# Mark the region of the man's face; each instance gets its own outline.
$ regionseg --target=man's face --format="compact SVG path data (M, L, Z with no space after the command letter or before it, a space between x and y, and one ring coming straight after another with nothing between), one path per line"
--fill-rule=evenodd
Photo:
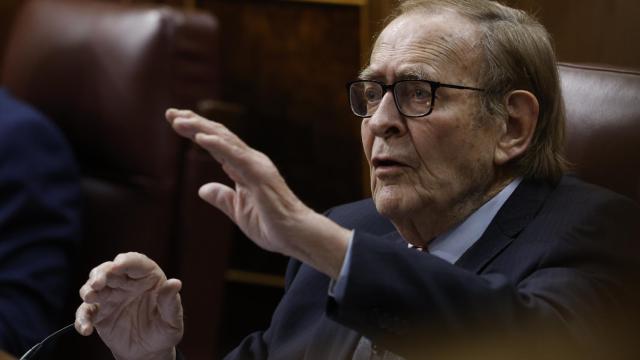
M373 116L363 120L361 130L364 149L370 167L372 194L378 211L396 223L405 222L405 218L428 215L432 217L449 216L457 211L464 211L465 203L475 198L483 198L491 184L494 173L493 159L497 136L496 125L485 119L480 119L480 99L478 91L438 88L432 113L426 117L406 118L397 111L391 91L386 93ZM371 57L370 65L362 74L363 78L377 80L390 84L398 80L421 78L445 83L477 87L477 75L479 51L474 45L477 34L476 28L466 20L452 13L433 14L407 14L393 21L380 35Z

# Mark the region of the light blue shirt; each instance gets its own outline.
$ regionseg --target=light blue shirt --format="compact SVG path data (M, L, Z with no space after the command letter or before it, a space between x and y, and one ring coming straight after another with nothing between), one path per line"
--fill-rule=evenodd
M522 180L522 178L517 178L510 183L497 194L474 212L462 222L448 231L438 236L428 244L428 253L453 264L479 239L486 230L499 210L515 190ZM353 231L342 266L337 281L332 281L329 287L329 295L340 301L343 297L347 284L346 284L350 270L353 236Z

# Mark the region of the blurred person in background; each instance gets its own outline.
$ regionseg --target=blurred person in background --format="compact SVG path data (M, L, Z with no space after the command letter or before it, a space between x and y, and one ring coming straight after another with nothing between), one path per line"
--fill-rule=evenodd
M26 104L12 97L6 89L0 88L0 351L19 356L32 346L61 325L64 306L69 297L72 279L72 257L80 239L80 187L78 170L70 148L61 132L45 116Z

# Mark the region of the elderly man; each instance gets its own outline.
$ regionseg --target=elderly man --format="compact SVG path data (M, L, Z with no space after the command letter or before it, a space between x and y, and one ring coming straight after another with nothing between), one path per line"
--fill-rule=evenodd
M286 292L267 331L250 335L227 358L232 359L260 358L289 359L436 358L472 342L488 353L493 351L497 339L521 341L531 353L548 339L586 344L604 334L600 320L624 313L626 283L637 267L631 251L640 233L637 204L563 174L562 148L564 116L554 55L546 30L524 13L489 1L417 0L403 2L376 42L369 63L358 80L348 84L351 110L362 119L362 142L371 173L372 199L334 208L324 216L309 209L291 191L267 156L249 147L225 127L185 110L168 109L166 117L176 131L209 151L235 183L235 189L215 182L201 187L199 196L228 215L259 247L293 257L287 272ZM84 301L77 311L76 329L86 336L95 328L118 359L173 359L183 331L178 279L167 279L160 268L144 255L128 253L95 268L80 292Z

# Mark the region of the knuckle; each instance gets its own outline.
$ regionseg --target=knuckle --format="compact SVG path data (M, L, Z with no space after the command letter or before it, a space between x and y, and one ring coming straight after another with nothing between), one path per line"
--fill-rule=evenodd
M128 253L119 253L115 258L113 262L115 263L119 263L123 262L126 258Z
M121 264L133 261L141 257L145 257L144 255L137 252L128 252L126 253L122 253L118 254L114 260L114 263Z
M94 275L89 283L91 288L93 288L100 283L106 278L105 273L103 269L98 269L94 274Z
M91 270L89 274L89 278L92 279L96 277L104 268L110 266L110 264L113 262L105 262L95 267Z
M227 128L222 124L217 122L209 121L210 125L213 129L218 131L229 132Z
M87 289L87 285L82 286L79 290L79 296L84 300L86 292L88 291Z

